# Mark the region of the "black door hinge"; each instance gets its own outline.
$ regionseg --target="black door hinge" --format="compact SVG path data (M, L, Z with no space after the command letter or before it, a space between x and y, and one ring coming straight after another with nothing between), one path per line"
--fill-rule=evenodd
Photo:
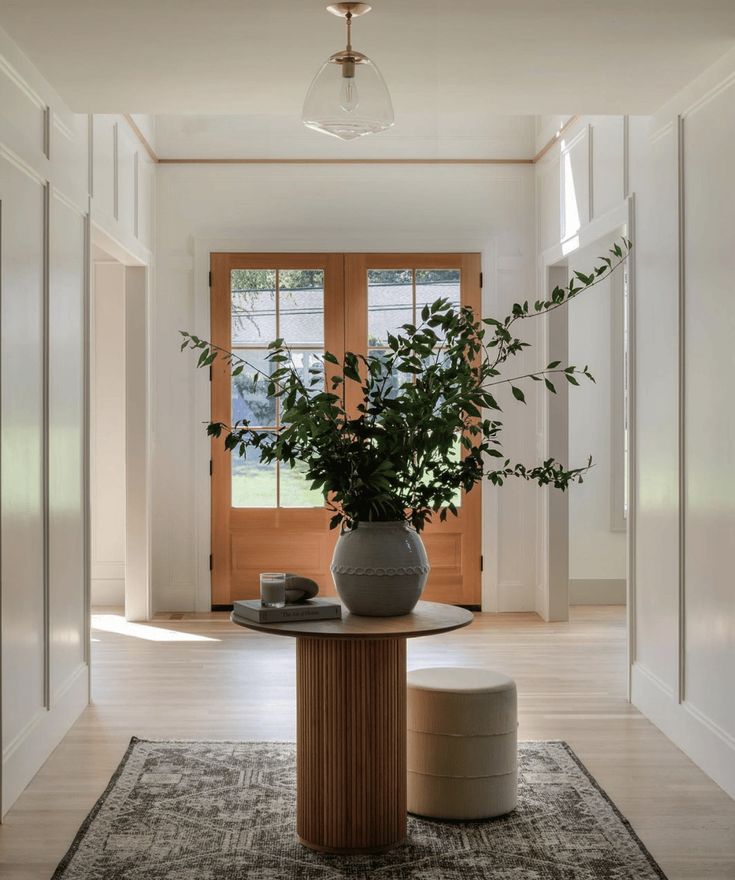
M483 272L480 272L479 281L479 285L482 290L483 287ZM210 287L211 285L211 280L210 282ZM211 277L211 272L210 275Z
M208 274L208 282L210 289L212 286L212 274L211 269Z
M209 475L212 476L213 470L213 463L212 459L210 459L209 464Z
M210 553L209 560L209 570L212 571L213 569L213 557Z
M482 554L480 557L480 571L482 572L484 569L484 557Z

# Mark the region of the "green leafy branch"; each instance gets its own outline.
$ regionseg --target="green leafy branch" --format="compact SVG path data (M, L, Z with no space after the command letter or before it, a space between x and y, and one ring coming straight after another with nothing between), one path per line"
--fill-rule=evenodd
M560 378L572 386L594 379L589 369L552 361L544 369L503 377L501 366L529 346L510 329L518 322L556 310L609 276L629 255L631 244L623 239L588 275L576 271L566 288L555 287L549 299L515 304L508 317L477 319L472 310L440 298L422 308L418 325L408 323L388 335L385 351L367 356L347 351L342 360L326 351L303 379L283 338L269 343L264 371L243 357L182 330L182 349L198 351L197 366L205 369L221 358L234 378L246 374L280 405L280 428L267 430L255 429L244 419L231 425L215 420L206 427L210 437L223 439L225 448L244 458L250 449L257 449L262 463L280 462L285 467L303 466L312 489L321 491L334 528L344 523L351 527L362 521L407 520L419 531L436 515L442 520L457 513L461 492L470 492L482 479L500 487L511 477L563 490L582 481L593 462L571 468L551 458L533 467L513 461L502 449L503 421L487 415L502 410L495 396L498 385L509 385L514 401L525 403L527 394L519 385L526 381L539 382L551 394ZM350 382L359 388L359 403L348 409L346 387Z

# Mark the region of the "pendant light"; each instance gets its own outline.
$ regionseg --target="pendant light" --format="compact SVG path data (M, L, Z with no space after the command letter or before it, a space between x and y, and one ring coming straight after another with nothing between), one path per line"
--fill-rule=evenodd
M347 30L347 44L345 49L331 55L322 66L309 87L303 106L302 121L308 127L347 140L388 129L394 124L394 114L389 92L380 72L373 62L364 54L353 49L351 42L352 19L370 11L372 6L359 2L342 2L326 7L329 12L345 19Z

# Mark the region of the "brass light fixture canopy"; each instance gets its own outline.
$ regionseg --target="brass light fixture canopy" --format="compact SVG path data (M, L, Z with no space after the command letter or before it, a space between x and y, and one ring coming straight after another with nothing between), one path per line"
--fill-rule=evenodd
M363 53L352 48L352 19L370 11L372 7L368 4L359 2L344 2L326 6L329 12L345 19L347 34L347 41L345 49L333 53L322 66L310 86L304 102L302 121L307 127L346 140L385 130L395 124L391 98L378 67Z
M326 6L328 11L337 16L344 17L349 14L354 18L369 12L372 8L369 4L360 2L343 2Z

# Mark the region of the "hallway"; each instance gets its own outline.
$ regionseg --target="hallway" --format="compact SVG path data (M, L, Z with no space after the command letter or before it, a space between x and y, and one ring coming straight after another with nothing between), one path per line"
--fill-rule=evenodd
M159 615L148 624L127 623L115 609L97 609L92 618L92 702L0 826L0 875L6 880L46 880L68 847L75 832L113 773L132 736L154 739L294 740L295 716L294 646L291 640L257 634L230 624L227 613ZM409 642L409 668L433 665L485 665L508 672L519 684L520 739L565 739L631 823L671 880L731 880L735 875L735 804L625 699L625 620L624 607L574 607L570 624L545 624L534 614L477 615L473 626L455 633Z

